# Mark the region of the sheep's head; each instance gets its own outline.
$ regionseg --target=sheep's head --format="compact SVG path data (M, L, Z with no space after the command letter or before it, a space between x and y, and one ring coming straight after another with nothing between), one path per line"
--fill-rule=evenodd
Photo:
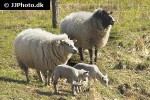
M108 77L108 75L105 75L101 77L101 81L99 82L103 83L101 84L107 87L108 85L108 80L109 82Z
M115 20L114 19L111 15L113 12L110 12L102 9L98 9L97 12L96 10L93 16L99 21L101 21L102 26L105 28L106 28L110 25L114 25Z
M70 53L76 54L77 53L77 49L74 45L74 44L73 40L67 39L62 39L64 40L59 40L58 43L65 52Z

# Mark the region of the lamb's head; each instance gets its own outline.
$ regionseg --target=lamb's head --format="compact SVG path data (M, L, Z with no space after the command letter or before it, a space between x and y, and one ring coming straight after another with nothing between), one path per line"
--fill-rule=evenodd
M102 85L103 85L107 87L108 85L108 80L109 82L108 77L108 75L107 74L103 76L102 76L100 81Z
M64 40L60 40L60 46L65 52L70 53L76 54L77 53L77 49L74 45L74 41L69 39L62 39Z
M79 81L87 81L89 76L89 71L87 71L83 69L79 70L78 69L79 76L77 77L81 80Z
M102 9L99 9L96 11L95 12L93 15L99 22L97 23L101 22L102 26L105 28L106 28L110 25L114 25L115 21L113 17L110 15L114 12L110 12Z

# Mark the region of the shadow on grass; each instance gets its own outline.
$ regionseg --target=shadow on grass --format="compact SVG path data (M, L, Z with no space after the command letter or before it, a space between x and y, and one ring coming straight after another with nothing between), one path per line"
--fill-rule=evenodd
M27 82L22 80L18 80L10 78L4 77L0 77L0 81L11 82L17 83L20 84L27 84Z
M54 95L63 96L67 96L71 95L70 91L60 90L59 93L55 94L57 93L48 92L44 92L39 90L36 90L36 93L41 95L50 96Z
M45 92L38 90L36 90L36 93L42 95L48 96L52 96L54 94L51 92Z

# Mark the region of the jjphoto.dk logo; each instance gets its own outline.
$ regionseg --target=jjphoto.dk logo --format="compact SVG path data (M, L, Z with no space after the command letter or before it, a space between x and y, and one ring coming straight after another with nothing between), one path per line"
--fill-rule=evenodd
M50 10L50 0L1 0L0 3L0 10Z
M7 8L9 7L9 3L4 3L4 7Z
M11 4L7 3L4 3L4 7L6 8L11 7L11 8L20 7L44 7L43 3L39 2L36 4L27 3L25 4L21 2L22 3L9 3Z

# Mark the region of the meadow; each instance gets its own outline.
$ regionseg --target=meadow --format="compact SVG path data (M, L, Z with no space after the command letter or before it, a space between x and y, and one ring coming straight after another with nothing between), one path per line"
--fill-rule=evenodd
M59 83L60 93L61 94L57 95L53 94L54 91L52 83L50 87L45 87L42 83L38 81L38 78L34 70L30 69L30 76L31 82L27 83L24 73L20 69L16 61L13 49L13 42L16 36L23 30L29 28L41 28L47 31L51 32L55 34L59 34L60 28L54 29L52 26L52 14L51 10L39 11L31 11L27 10L21 11L0 11L0 100L64 100L150 100L150 1L148 0L84 0L58 0L59 14L59 22L67 15L72 12L79 11L93 11L97 8L103 8L113 12L112 16L115 18L116 22L111 31L109 40L107 44L104 48L99 48L98 61L97 65L103 73L107 73L110 80L108 88L102 86L99 82L94 82L90 84L90 91L85 91L76 96L72 96L71 92L71 88L69 84L62 81ZM79 55L73 55L69 62L76 63L80 62ZM89 63L89 56L87 52L85 52L85 63Z

